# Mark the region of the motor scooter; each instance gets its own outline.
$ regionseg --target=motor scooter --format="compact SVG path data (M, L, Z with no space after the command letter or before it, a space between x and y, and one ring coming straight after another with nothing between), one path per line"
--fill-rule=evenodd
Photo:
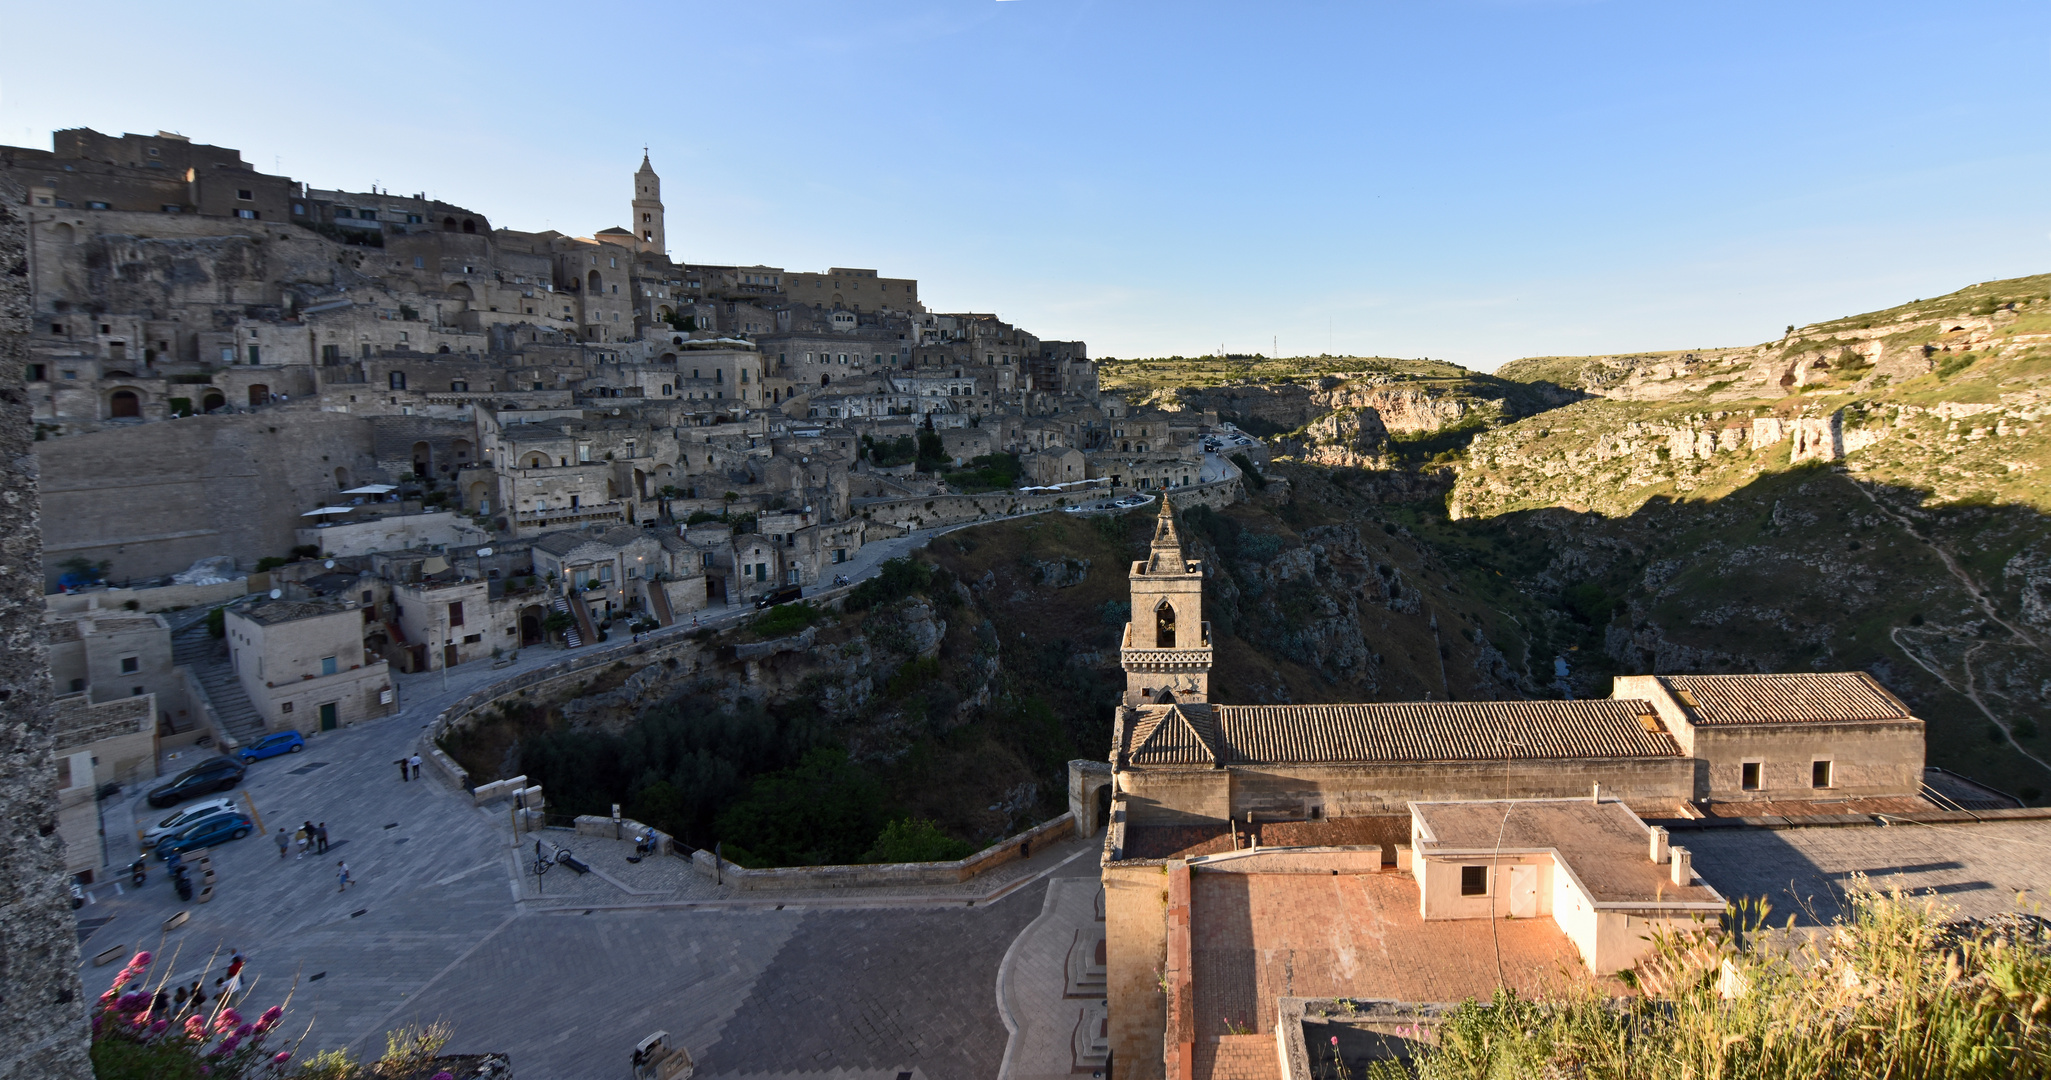
M147 878L147 863L146 858L138 858L128 867L132 885L139 888L146 884Z
M184 864L181 856L176 852L169 852L165 858L167 872L171 875L174 888L181 901L188 901L192 899L194 892L189 876L189 872Z

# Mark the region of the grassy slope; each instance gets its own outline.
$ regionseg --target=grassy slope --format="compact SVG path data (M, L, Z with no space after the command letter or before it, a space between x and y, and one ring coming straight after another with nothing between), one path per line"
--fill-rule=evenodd
M1901 324L1886 340L1890 349L1958 340L1950 322L2017 301L2023 310L1985 342L1937 354L1938 371L1884 386L1847 376L1791 394L1706 389L1651 402L1594 398L1514 423L1476 439L1462 463L1453 501L1469 521L1431 520L1435 543L1468 545L1554 519L1566 544L1544 570L1519 575L1519 588L1538 596L1597 587L1618 607L1604 653L1587 670L1782 670L1870 668L1879 672L1930 720L1930 760L2025 794L2051 788L2051 772L2025 754L2051 759L2051 745L2038 732L2051 721L2043 702L2051 661L2036 642L2051 641L2051 628L2025 619L2026 567L2051 563L2046 513L2051 513L2051 432L2037 418L2034 395L2051 388L2051 348L2016 336L2051 332L2051 276L1986 283L1943 297L1798 329L1776 355L1835 349L1848 333ZM1835 466L1789 466L1789 443L1695 459L1668 453L1666 430L1750 422L1751 416L1823 416L1842 407L1847 430L1877 426L1886 436ZM1506 365L1501 374L1606 389L1638 365L1671 363L1685 353L1629 357L1539 358ZM1943 404L2004 402L2008 411L1950 420L1934 411ZM1970 692L2017 737L1999 735ZM1966 580L1947 569L1940 551L1955 558Z

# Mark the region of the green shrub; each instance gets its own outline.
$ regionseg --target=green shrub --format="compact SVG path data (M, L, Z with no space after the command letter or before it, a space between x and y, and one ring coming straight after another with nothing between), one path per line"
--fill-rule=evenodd
M823 748L810 751L796 767L756 777L745 796L718 813L714 829L720 838L737 844L771 865L823 865L859 862L887 823L884 788L878 781L850 762L844 749Z
M808 600L778 605L754 619L750 628L765 637L774 637L795 633L825 618L827 613Z
M209 611L205 619L209 636L215 639L225 639L225 607L215 607Z
M958 860L975 852L973 845L945 834L934 821L922 818L897 819L886 825L862 860L868 863L944 862Z
M2051 991L2051 942L2030 915L1976 925L1951 922L1956 912L1930 899L1869 892L1856 880L1845 911L1823 935L1799 937L1764 932L1765 906L1732 914L1733 933L1663 936L1632 974L1642 996L1609 1000L1590 984L1547 1001L1530 1001L1503 990L1489 1003L1466 1002L1449 1017L1414 1064L1420 1080L1509 1076L1577 1076L1637 1080L1674 1077L1782 1079L1862 1076L1923 1080L2044 1076L2051 1067L2051 1025L2044 1020Z
M887 604L927 589L933 585L933 568L928 564L909 557L898 557L886 561L879 569L877 576L864 581L850 591L843 603L844 610L856 612Z

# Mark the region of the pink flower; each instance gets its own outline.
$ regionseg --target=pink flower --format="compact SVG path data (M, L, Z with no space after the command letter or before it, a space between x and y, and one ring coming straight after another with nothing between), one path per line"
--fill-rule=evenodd
M152 953L148 951L141 951L136 954L129 963L129 967L139 968L146 967L153 959Z
M124 1012L130 1012L146 1008L151 1000L150 995L142 991L131 991L120 996L114 1006L117 1011Z
M217 1045L211 1053L216 1056L223 1056L233 1053L242 1040L237 1036L231 1033Z
M282 1051L274 1055L270 1062L274 1065L280 1065L284 1064L290 1060L291 1056L290 1052Z
M169 1028L169 1021L164 1019L159 1019L150 1025L150 1032L153 1036L162 1034Z
M236 1028L235 1035L238 1038L246 1039L254 1032L255 1028L253 1024L245 1023Z
M102 994L98 1000L100 1005L107 1006L118 997L118 983L116 987L111 988Z
M1332 1044L1335 1048L1338 1044L1338 1037L1335 1035L1330 1038L1331 1046Z
M205 1018L199 1015L193 1015L186 1020L183 1026L188 1037L196 1041L203 1040L206 1036L206 1025Z
M260 1016L260 1021L268 1025L275 1025L282 1015L282 1007L274 1005L265 1010Z

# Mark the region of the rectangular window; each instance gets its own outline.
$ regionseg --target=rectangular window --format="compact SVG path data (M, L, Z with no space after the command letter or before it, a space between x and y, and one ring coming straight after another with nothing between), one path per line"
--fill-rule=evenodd
M253 191L250 189L238 189L237 196L238 200L245 201L253 201Z
M260 363L260 346L252 344L247 347L248 363L251 365L256 365Z
M57 759L58 777L60 789L68 788L73 785L71 759L68 755Z
M1748 791L1760 790L1761 786L1762 762L1744 762L1741 767L1741 789Z
M121 672L127 674L139 672L139 657L129 656L131 657L123 657L120 662L120 668Z
M599 580L602 582L609 582L613 580L613 569L611 564L603 565L599 568Z
M1832 762L1827 760L1819 760L1812 763L1812 787L1820 789L1832 787Z
M293 710L293 703L288 701L281 704L280 709L281 713L290 714Z
M464 625L463 605L461 601L449 603L448 608L448 622L451 627Z
M325 676L336 674L338 669L338 658L334 656L321 657L320 663L321 669L321 674Z
M235 216L241 219L253 220L259 218L259 212L252 209L236 209Z
M481 634L470 634L463 638L464 643L469 644L475 644L481 642Z
M233 365L235 356L234 350L232 346L223 346L220 350L220 362L225 365Z
M1461 874L1460 895L1465 896L1485 896L1489 894L1489 867L1481 865L1461 866Z
M424 257L416 256L413 261L415 269L424 269L425 263Z

